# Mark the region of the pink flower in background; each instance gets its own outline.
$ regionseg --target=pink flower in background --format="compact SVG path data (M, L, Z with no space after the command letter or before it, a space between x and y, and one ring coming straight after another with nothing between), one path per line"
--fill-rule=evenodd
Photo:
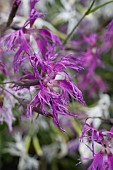
M98 35L96 33L92 33L88 34L82 32L82 33L79 34L83 37L81 38L83 38L80 45L78 55L81 58L84 69L82 72L83 73L79 75L77 79L78 80L78 84L80 88L81 89L88 94L89 97L96 97L97 92L103 92L107 90L107 86L104 80L102 80L101 76L99 76L96 72L97 68L105 68L105 66L103 62L102 61L101 56L102 52L101 50L101 46L102 45L98 46ZM83 46L83 49L81 49L81 46Z
M105 36L105 40L111 40L109 39L113 38L113 20L108 24Z

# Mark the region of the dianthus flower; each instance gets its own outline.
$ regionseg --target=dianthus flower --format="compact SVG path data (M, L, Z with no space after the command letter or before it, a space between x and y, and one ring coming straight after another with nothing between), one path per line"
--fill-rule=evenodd
M100 46L97 46L98 42L97 34L93 33L88 34L82 33L82 36L83 38L81 42L81 46L83 46L83 48L79 55L80 55L83 61L82 60L84 69L85 67L83 74L78 77L78 83L80 88L87 92L90 97L95 97L95 91L98 91L96 90L101 89L102 92L106 90L107 89L107 85L106 84L99 75L97 75L95 71L96 71L97 67L104 67L104 65L101 59L101 53ZM81 50L80 48L79 51Z
M39 84L37 86L38 92L32 100L28 106L27 116L32 116L34 106L36 108L40 108L45 115L47 116L51 114L52 117L55 124L59 126L61 128L58 120L58 116L61 115L65 115L76 116L69 112L70 111L66 108L69 106L70 100L69 96L82 103L84 103L84 102L81 91L78 89L72 80L71 77L66 70L66 68L72 68L76 70L82 69L80 65L80 69L77 61L77 59L75 59L75 63L71 65L71 60L73 60L74 56L72 55L67 55L64 57L60 58L60 60L57 60L58 59L54 56L59 57L55 54L48 53L50 54L46 55L46 60L44 57L40 57L35 54L35 55L31 57L31 63L34 69L35 79L33 80L39 80ZM66 59L70 57L70 61ZM39 72L40 68L42 70ZM56 59L56 63L55 62Z
M0 44L4 45L9 51L13 51L15 54L13 62L14 64L14 71L20 71L20 65L26 63L23 61L29 61L30 65L30 71L24 69L24 74L19 78L19 82L14 83L14 90L16 86L16 90L24 88L31 90L31 86L34 86L35 91L36 92L32 94L32 98L27 106L25 104L24 110L26 110L26 118L33 116L33 112L35 111L39 113L52 118L55 125L56 125L63 130L59 122L59 115L65 115L76 116L69 111L70 97L74 99L83 104L84 102L83 98L82 93L77 87L74 83L72 77L69 73L69 69L74 70L77 72L83 68L79 59L75 55L71 54L66 54L64 53L62 44L58 36L53 33L47 29L43 28L39 29L35 28L32 28L33 24L38 17L43 17L45 14L38 12L35 7L37 0L30 0L30 15L28 19L25 23L23 27L16 31L10 33L6 35L1 39ZM36 47L36 51L34 50L33 45L31 38L35 41Z
M81 138L83 141L84 137L88 141L92 143L92 146L90 150L92 151L93 155L93 161L89 168L87 169L90 170L97 170L95 169L104 170L108 170L106 169L112 170L113 168L113 154L112 150L113 144L113 128L111 128L110 132L105 130L101 131L101 132L93 128L87 124L86 123L83 129ZM100 143L101 148L99 152L95 154L94 147L94 142L98 143L99 145Z

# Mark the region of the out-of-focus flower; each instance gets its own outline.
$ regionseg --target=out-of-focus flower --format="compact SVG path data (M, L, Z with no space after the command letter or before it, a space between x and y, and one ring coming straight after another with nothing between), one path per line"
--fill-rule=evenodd
M74 153L78 150L79 144L79 139L75 139L71 140L67 143L68 151L69 154L76 154Z
M8 147L5 151L11 154L12 155L20 157L18 166L18 170L32 170L30 169L37 170L39 167L39 161L34 158L35 157L30 157L26 151L24 144L24 142L20 133L18 133L14 135L14 138L15 142L10 143L9 142Z
M107 28L105 37L107 41L108 40L113 36L113 19L108 25Z
M21 0L15 0L14 4L15 2L17 6L18 5L21 3Z
M85 32L81 32L80 35L84 38L80 41L79 39L80 44L81 42L81 47L83 44L83 50L79 49L79 54L77 55L81 56L82 61L84 69L83 74L81 74L78 78L78 84L80 88L81 89L87 93L90 97L95 97L97 91L99 92L103 92L107 89L107 85L106 84L98 74L97 76L96 69L99 67L103 68L105 67L101 59L101 51L99 46L97 45L98 41L97 34L95 33L86 34Z
M111 50L112 51L112 55L111 55L113 58L113 52L112 48L113 40L113 19L107 26L102 35L102 40L103 42L100 48L100 49L102 52L104 54L110 51Z

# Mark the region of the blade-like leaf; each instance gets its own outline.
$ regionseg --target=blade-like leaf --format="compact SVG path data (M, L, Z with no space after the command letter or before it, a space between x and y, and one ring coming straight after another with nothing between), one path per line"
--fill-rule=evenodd
M88 16L91 12L92 13L101 8L108 4L112 3L113 1L108 1L110 2L107 2L96 7L89 11L87 14Z

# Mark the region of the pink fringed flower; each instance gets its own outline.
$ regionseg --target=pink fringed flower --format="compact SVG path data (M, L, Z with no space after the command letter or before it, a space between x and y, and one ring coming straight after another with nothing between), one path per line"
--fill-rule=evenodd
M111 37L113 37L113 20L108 24L107 29L105 36L105 40L110 40Z
M60 60L56 58L58 58L58 53L57 55L53 53L53 49L51 53L46 53L46 58L45 56L41 58L42 57L37 56L36 54L30 58L31 63L34 70L35 79L33 80L39 80L39 84L35 87L39 90L38 92L29 104L27 110L27 117L32 116L33 112L33 108L40 108L45 116L51 115L52 119L53 117L53 122L62 129L60 126L58 119L59 115L65 115L76 116L69 112L68 108L70 101L69 96L82 103L84 103L84 102L81 91L79 90L73 82L71 78L71 77L66 70L68 68L72 68L78 71L79 69L79 65L76 58L75 59L75 64L71 65L71 59L75 58L74 57L74 56L69 55L63 56ZM68 59L67 61L66 58L67 57L67 60L69 57L70 56L70 65Z
M32 28L33 24L37 18L45 16L44 14L39 12L35 9L35 5L38 0L31 0L30 3L31 10L30 11L30 15L28 19L20 30L10 33L2 38L0 42L2 45L6 46L8 50L15 52L14 61L13 59L14 65L14 71L19 71L21 63L24 65L23 61L27 59L31 65L31 72L24 70L24 74L19 80L19 84L18 82L12 87L17 87L16 90L24 88L29 88L29 91L31 86L34 86L35 92L32 96L31 100L27 106L25 106L26 110L26 117L31 117L34 111L37 111L39 113L52 118L55 125L56 125L63 130L59 122L59 115L66 115L75 116L74 114L70 113L69 109L70 101L70 97L78 101L83 104L84 104L82 93L77 87L74 83L72 77L69 73L68 69L75 70L77 72L82 69L81 63L79 59L75 55L69 54L64 54L64 51L58 53L58 48L63 51L63 47L61 42L57 35L56 35L47 29L44 28L40 29ZM34 40L37 45L37 52L34 50L32 41L31 40L31 36Z
M94 156L94 159L92 163L88 169L89 170L105 170L104 159L104 154L100 152Z
M83 129L81 138L83 142L84 141L84 137L88 141L92 143L92 147L91 148L88 146L92 152L93 154L93 161L89 168L87 169L90 170L97 170L95 169L104 170L108 170L106 169L112 170L113 168L113 155L112 151L113 143L113 128L111 128L110 132L108 131L102 130L104 131L99 132L99 131L91 127L90 125L86 124L85 125ZM96 155L95 153L94 142L95 142L99 144L100 144L101 148L100 153L99 151Z
M0 43L1 45L6 47L8 51L11 51L16 52L14 58L13 63L14 61L14 71L17 71L18 70L20 65L25 59L29 57L30 53L31 54L29 41L27 41L27 39L24 33L24 31L25 30L21 29L15 32L10 33L4 36L0 41Z
M109 154L108 156L107 165L109 168L109 170L112 170L113 168L113 154Z

